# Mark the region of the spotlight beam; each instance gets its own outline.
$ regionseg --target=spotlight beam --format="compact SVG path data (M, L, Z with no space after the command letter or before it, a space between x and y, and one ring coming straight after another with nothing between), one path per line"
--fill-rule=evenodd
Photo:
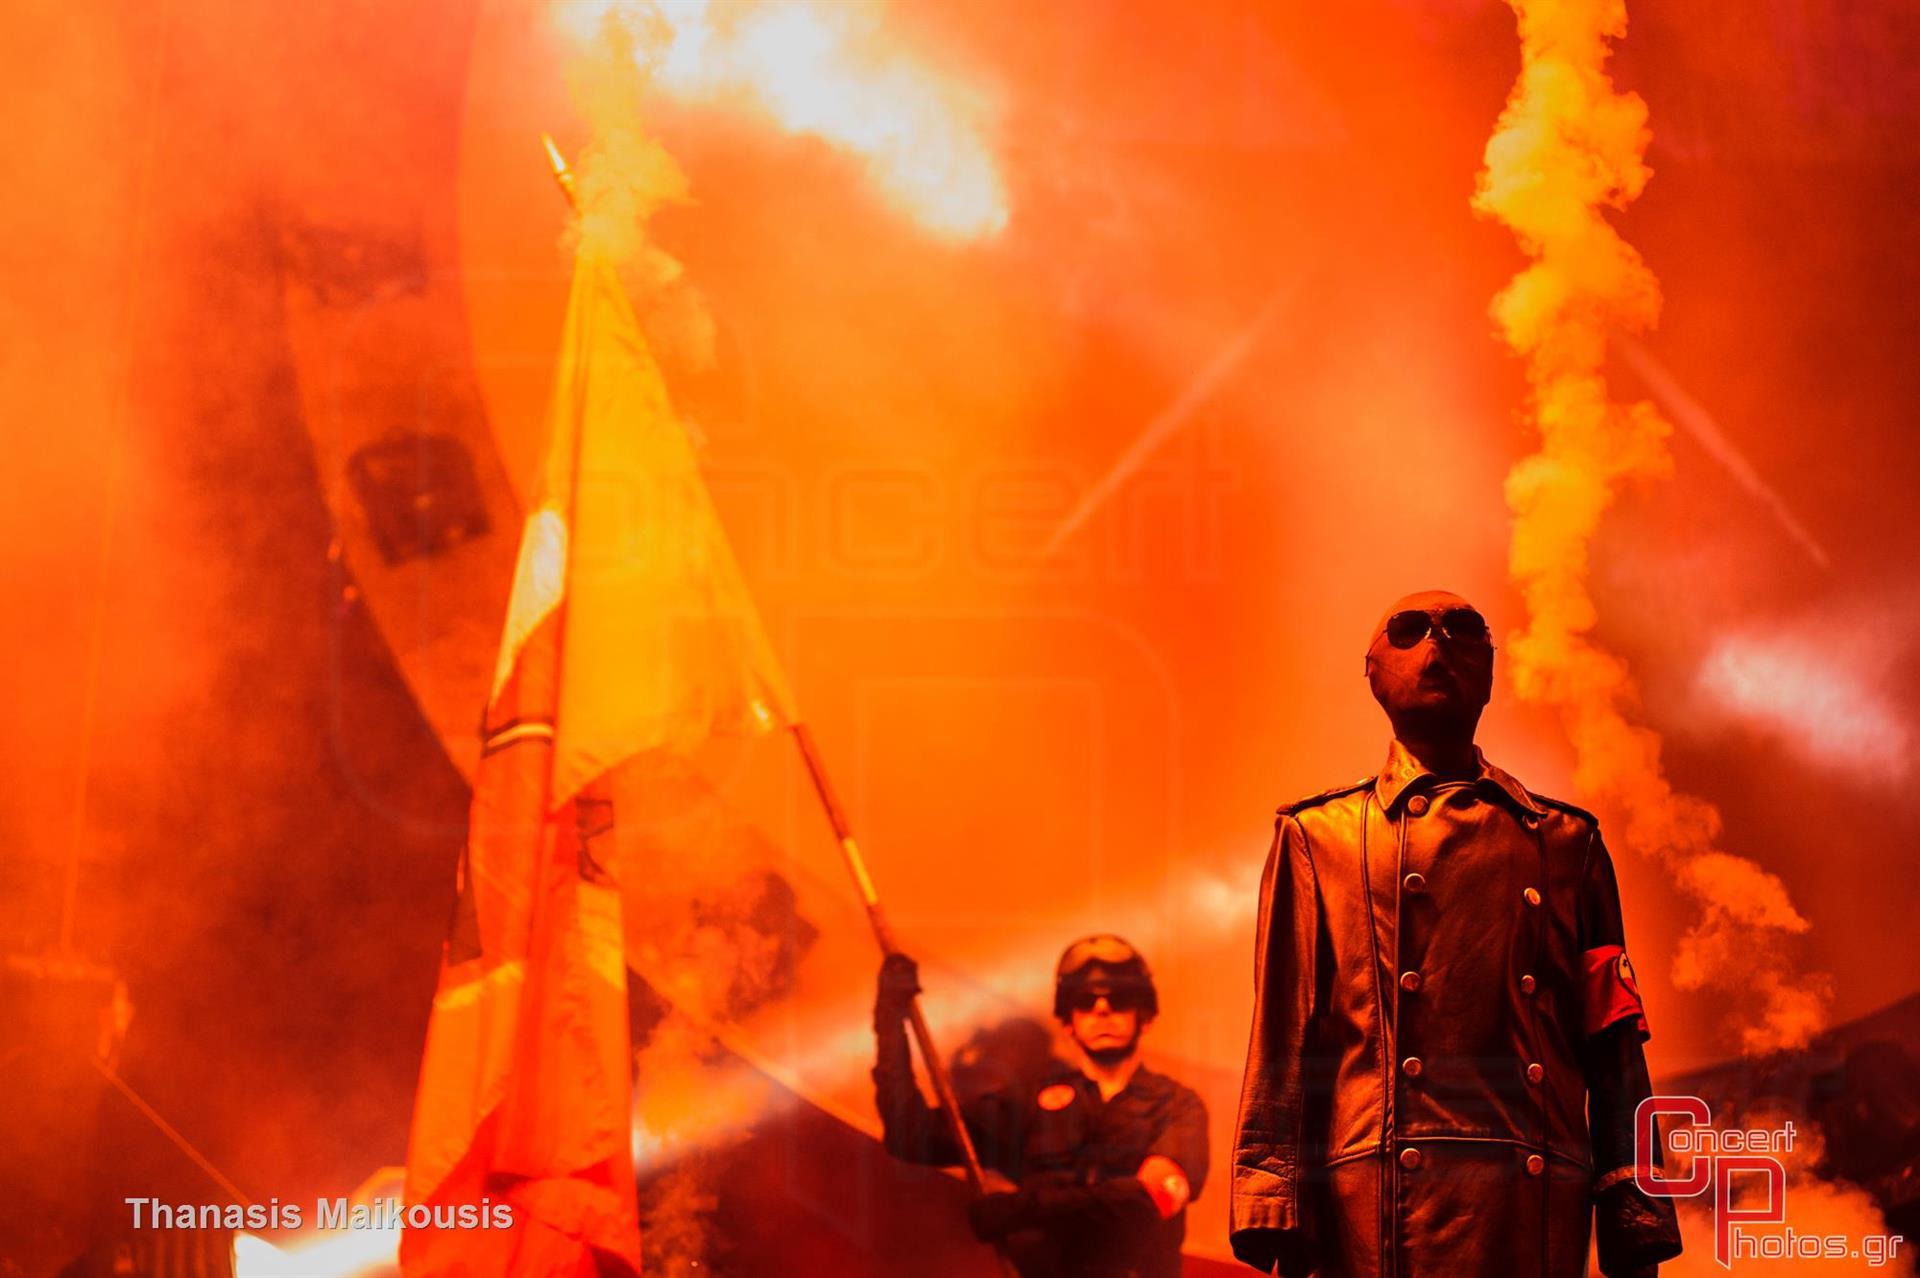
M1635 371L1672 419L1690 434L1709 456L1721 465L1742 489L1768 511L1787 534L1823 570L1832 566L1828 552L1791 510L1779 492L1766 482L1724 431L1710 412L1682 388L1671 372L1637 339L1621 335L1615 341L1626 363Z
M1149 424L1102 477L1082 497L1040 551L1040 558L1050 557L1102 507L1122 485L1138 471L1161 445L1179 430L1246 358L1283 302L1295 291L1290 288L1272 294L1251 321L1231 337Z

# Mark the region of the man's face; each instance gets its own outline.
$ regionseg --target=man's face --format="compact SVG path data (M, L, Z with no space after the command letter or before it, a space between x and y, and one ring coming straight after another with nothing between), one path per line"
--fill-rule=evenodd
M1398 729L1404 725L1432 733L1470 737L1492 688L1493 650L1488 637L1475 638L1457 632L1451 639L1441 631L1470 632L1473 627L1465 614L1479 615L1465 599L1446 591L1423 591L1405 597L1390 607L1374 631L1367 656L1367 673L1373 694ZM1424 614L1425 633L1410 643L1405 642L1420 626L1420 619L1401 614Z
M1101 992L1089 996L1086 1002L1076 1004L1069 1009L1069 1031L1076 1043L1091 1055L1123 1053L1132 1049L1137 1042L1140 1032L1140 1013L1136 1007L1115 1008L1108 994Z

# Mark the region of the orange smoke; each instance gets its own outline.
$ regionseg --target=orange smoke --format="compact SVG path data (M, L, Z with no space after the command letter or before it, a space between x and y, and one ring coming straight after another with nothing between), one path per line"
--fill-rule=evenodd
M1509 645L1509 669L1521 698L1557 709L1577 751L1576 787L1624 822L1625 843L1658 856L1698 911L1674 964L1679 987L1724 989L1732 999L1747 1053L1800 1046L1818 1032L1825 1018L1830 982L1798 971L1791 942L1808 928L1779 879L1754 862L1719 850L1720 815L1712 803L1675 791L1663 773L1660 736L1642 721L1637 690L1625 662L1592 641L1597 612L1589 588L1589 548L1602 516L1624 485L1670 475L1669 425L1649 403L1621 404L1610 399L1604 371L1609 331L1644 331L1657 321L1661 295L1653 272L1603 215L1637 199L1651 175L1643 159L1650 138L1644 101L1616 90L1605 70L1610 41L1626 31L1625 0L1513 0L1522 42L1522 70L1487 148L1473 208L1509 226L1532 261L1495 299L1491 311L1504 340L1525 359L1540 449L1510 470L1505 491L1514 517L1509 569L1526 602L1528 625Z
M983 106L968 89L913 60L882 37L878 4L795 2L710 5L709 0L659 0L643 5L627 0L592 0L555 6L555 18L575 36L593 37L609 12L648 33L637 48L662 89L686 100L739 105L769 117L787 132L818 137L859 157L871 180L888 199L931 231L963 240L992 235L1007 222L1006 196L1000 174L978 125Z
M705 368L713 361L714 323L702 296L686 279L683 265L649 236L648 223L662 208L691 202L691 185L680 164L652 132L644 106L653 78L644 48L659 39L659 29L628 9L600 6L590 39L584 30L565 67L570 95L589 133L576 163L578 214L573 230L581 245L618 263L631 300L657 355L669 356L682 367Z

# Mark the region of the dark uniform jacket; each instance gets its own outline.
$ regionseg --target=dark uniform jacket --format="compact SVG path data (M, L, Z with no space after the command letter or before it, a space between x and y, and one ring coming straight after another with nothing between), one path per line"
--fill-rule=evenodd
M1339 1278L1578 1278L1586 1272L1593 1197L1631 1176L1633 1108L1649 1091L1641 1047L1646 1025L1625 953L1617 885L1595 818L1578 808L1533 794L1485 760L1473 781L1440 781L1395 742L1382 775L1281 809L1261 891L1255 971L1256 1003L1232 1166L1231 1240L1237 1255L1265 1272ZM1679 1252L1672 1208L1627 1186L1629 1246L1635 1264ZM1603 1218L1602 1264L1611 1260Z
M1024 1278L1178 1278L1186 1211L1164 1220L1135 1173L1150 1154L1169 1157L1186 1174L1192 1197L1198 1197L1207 1169L1207 1128L1204 1104L1194 1090L1142 1066L1123 1089L1104 1101L1095 1082L1064 1062L1030 1092L993 1091L962 1107L980 1161L1016 1183L1028 1198L1027 1225L1007 1238L1006 1249ZM887 1150L898 1158L931 1165L953 1165L963 1161L942 1114L927 1104L913 1077L903 1033L895 1046L883 1039L874 1077Z

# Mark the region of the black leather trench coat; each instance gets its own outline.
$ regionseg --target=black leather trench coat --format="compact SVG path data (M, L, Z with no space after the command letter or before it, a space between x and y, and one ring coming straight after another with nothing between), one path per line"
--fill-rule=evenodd
M1490 764L1472 781L1440 781L1395 743L1381 776L1281 808L1262 887L1256 946L1256 1002L1232 1165L1231 1226L1235 1253L1264 1272L1346 1278L1579 1278L1586 1273L1593 1196L1631 1165L1631 1109L1645 1093L1644 1021L1625 956L1613 866L1590 813L1534 794ZM1588 1050L1601 1032L1628 1045L1636 1072ZM1598 1111L1591 1140L1586 1106L1592 1072Z

